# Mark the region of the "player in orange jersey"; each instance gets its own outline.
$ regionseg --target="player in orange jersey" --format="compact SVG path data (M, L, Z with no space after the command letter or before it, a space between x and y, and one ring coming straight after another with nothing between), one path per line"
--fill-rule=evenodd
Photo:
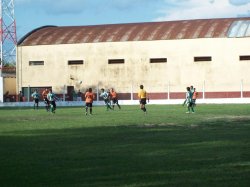
M50 107L50 104L48 99L47 96L49 92L50 91L46 88L42 93L43 98L45 105L46 110L49 111Z
M196 100L198 97L198 91L197 93L196 88L192 89L194 90L192 98L192 102L194 107L196 106Z
M95 96L93 92L92 93L92 88L89 88L87 92L85 94L85 98L86 108L85 106L86 111L85 115L88 115L88 108L90 108L90 115L92 115L92 105L93 101L95 98Z
M118 102L118 98L117 94L114 90L113 88L110 89L110 93L112 104L112 105L113 110L116 103L118 107L120 110L121 108Z

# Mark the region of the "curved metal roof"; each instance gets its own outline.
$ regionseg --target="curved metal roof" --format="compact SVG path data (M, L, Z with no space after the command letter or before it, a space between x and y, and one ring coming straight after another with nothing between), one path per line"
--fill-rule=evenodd
M180 21L153 22L143 23L114 24L106 25L82 26L62 26L58 27L54 26L47 26L41 27L32 31L23 37L17 44L22 46L43 45L67 44L84 43L111 42L138 41L167 40L182 39L209 38L239 37L250 37L250 17L248 18L234 18L212 19L186 20Z

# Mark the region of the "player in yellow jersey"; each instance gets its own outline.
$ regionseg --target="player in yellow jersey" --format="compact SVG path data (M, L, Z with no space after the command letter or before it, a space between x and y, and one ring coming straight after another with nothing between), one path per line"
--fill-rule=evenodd
M144 86L142 85L140 85L140 89L138 93L138 97L140 102L140 107L142 111L143 109L143 111L145 115L147 111L145 105L146 105L146 101L147 95L146 91L144 90Z

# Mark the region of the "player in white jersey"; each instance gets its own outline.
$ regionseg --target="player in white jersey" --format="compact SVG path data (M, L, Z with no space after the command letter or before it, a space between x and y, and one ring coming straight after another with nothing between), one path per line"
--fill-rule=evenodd
M56 95L51 91L53 90L49 90L49 92L47 96L48 99L50 104L50 111L53 113L55 113L56 107L56 102L55 102L57 98Z
M107 92L102 88L101 91L100 97L103 98L104 101L107 108L107 112L109 109L113 109L111 107L110 97L110 94Z
M34 110L37 109L38 109L39 101L39 95L36 89L32 94L31 97L33 98L34 104Z

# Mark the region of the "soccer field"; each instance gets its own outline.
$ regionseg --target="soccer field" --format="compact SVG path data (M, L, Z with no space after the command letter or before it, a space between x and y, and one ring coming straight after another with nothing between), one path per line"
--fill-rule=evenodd
M178 186L221 186L230 187L250 185L250 105L197 105L195 114L186 114L186 108L179 105L147 105L148 114L144 115L138 106L122 106L122 110L106 111L104 106L93 107L93 116L85 116L83 108L78 107L72 108L58 107L56 114L47 113L43 107L36 111L30 108L0 108L0 187L28 186L37 187L69 187L73 186L96 187L155 187Z

